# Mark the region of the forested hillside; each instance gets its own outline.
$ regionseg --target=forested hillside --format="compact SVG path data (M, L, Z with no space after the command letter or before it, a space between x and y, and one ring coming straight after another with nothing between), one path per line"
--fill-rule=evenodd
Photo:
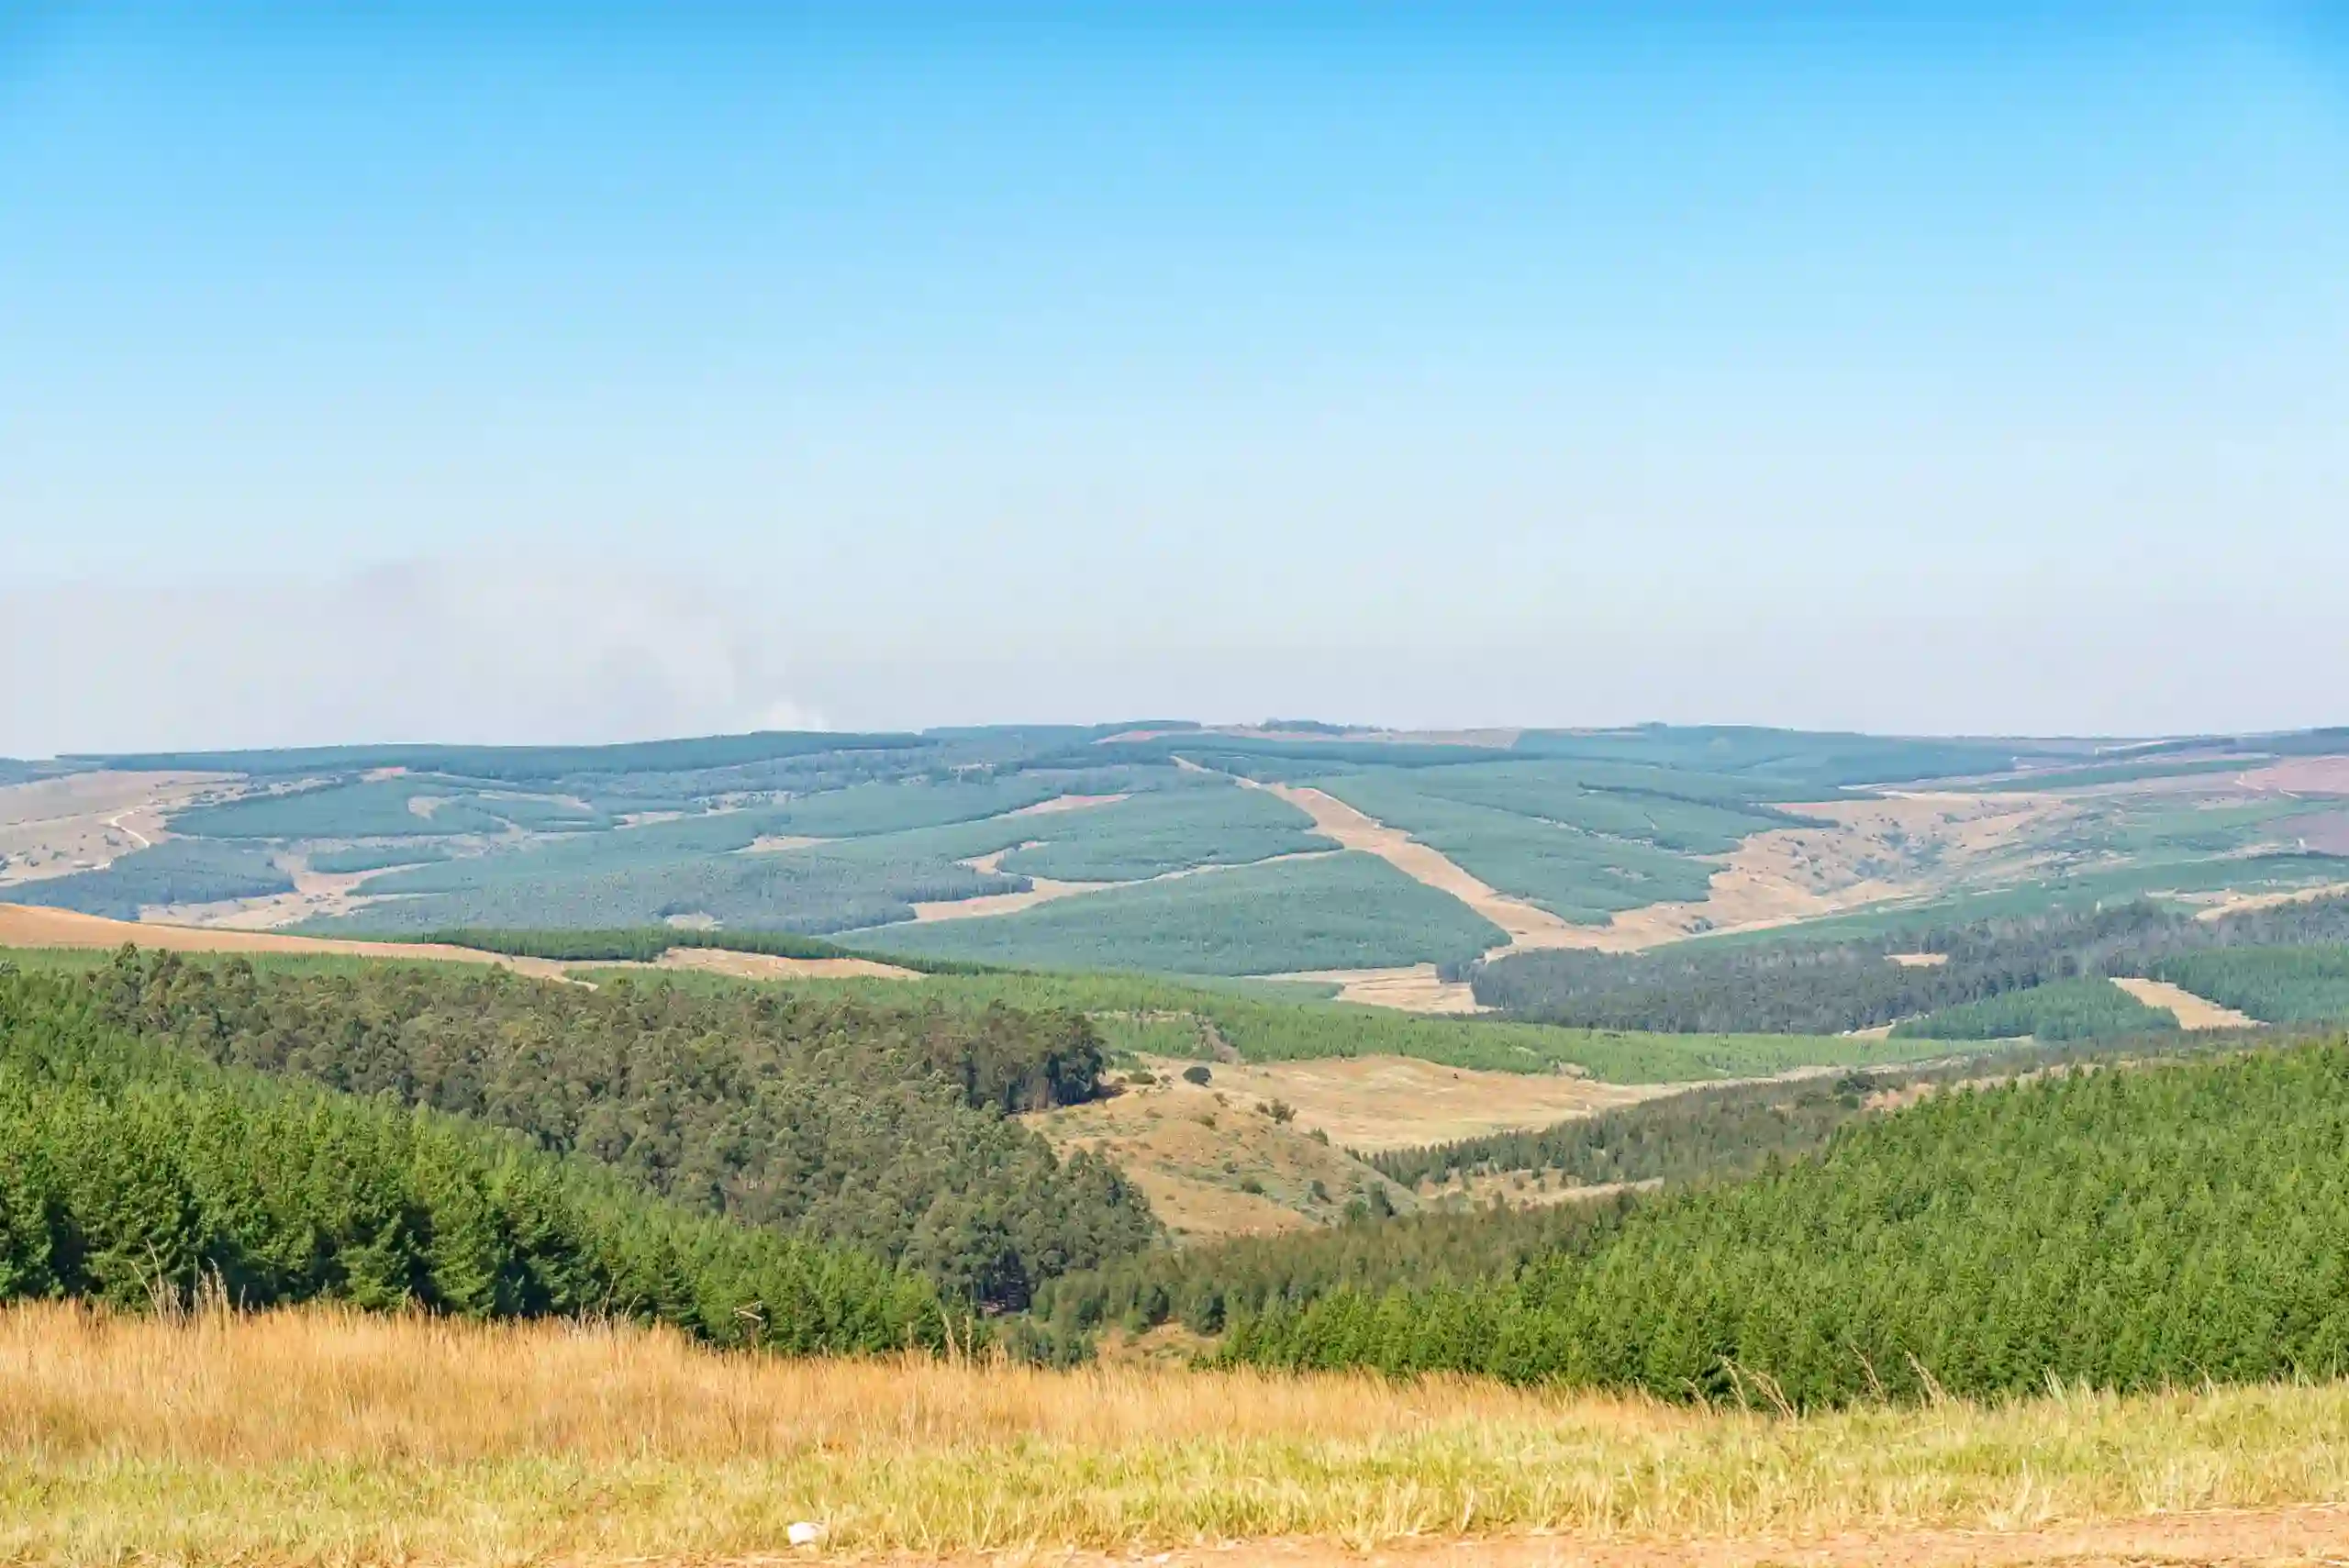
M1639 956L1563 950L1510 955L1469 969L1477 999L1520 1018L1581 1027L1673 1030L1750 1030L1830 1034L1889 1024L2053 984L2114 974L2165 977L2183 955L2209 952L2220 969L2244 961L2216 956L2277 945L2349 942L2349 899L2335 896L2207 919L2140 899L2106 908L2066 909L1952 925L1926 921L1859 939L1807 941L1798 929L1772 942L1688 942ZM2280 1021L2349 1018L2349 996L2338 1012L2325 992L2310 991ZM2124 999L2104 1005L2105 1028L2150 1028L2150 1020L2128 1012ZM1896 962L1894 954L1925 955L1938 962Z
M205 1287L249 1307L327 1298L373 1308L417 1307L473 1317L615 1314L673 1324L715 1343L791 1351L880 1351L943 1342L949 1320L932 1286L866 1256L698 1214L461 1119L214 1064L180 1045L134 1039L118 1026L122 1005L140 995L140 973L126 963L101 990L65 977L28 975L0 962L0 1299L82 1296L128 1307L186 1300Z
M593 989L456 966L371 964L328 974L261 972L238 960L207 963L128 951L83 982L103 1022L223 1062L472 1118L523 1134L542 1149L598 1162L689 1207L798 1235L855 1245L928 1277L956 1296L993 1306L1020 1306L1040 1280L1133 1251L1157 1234L1147 1203L1108 1164L1082 1153L1063 1162L1006 1114L1093 1095L1102 1047L1081 1015L871 1004L740 986L700 990L618 980Z
M1281 1366L1479 1371L1514 1379L1819 1406L1882 1393L1899 1397L2032 1392L2056 1378L2127 1390L2196 1381L2341 1376L2349 1364L2349 1043L2332 1043L2163 1067L2083 1070L2009 1086L1943 1093L1894 1115L1854 1122L1821 1157L1633 1207L1617 1229L1593 1232L1497 1284L1333 1293L1237 1323L1226 1344L1231 1359Z

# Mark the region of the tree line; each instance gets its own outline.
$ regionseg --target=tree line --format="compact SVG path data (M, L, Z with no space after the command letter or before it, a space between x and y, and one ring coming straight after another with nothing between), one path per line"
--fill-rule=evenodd
M1642 1390L1665 1398L1769 1402L1795 1409L1864 1399L2021 1394L2060 1378L2113 1389L2349 1373L2349 1040L2171 1065L2085 1069L2005 1086L1958 1089L1842 1129L1820 1157L1771 1164L1750 1181L1698 1186L1644 1205L1507 1276L1464 1284L1334 1289L1296 1307L1280 1301L1233 1323L1221 1351L1230 1361L1286 1368L1365 1366L1400 1373L1451 1370L1579 1386Z
M1508 956L1464 970L1479 1002L1522 1019L1586 1028L1675 1032L1745 1031L1829 1035L1874 1027L2058 982L2110 975L2143 975L2179 954L2241 948L2349 941L2349 899L2334 898L2245 912L2208 922L2143 899L2099 910L2062 909L2038 915L1918 929L1839 941L1696 942L1631 956L1563 949ZM1932 954L1935 963L1895 963L1893 953Z
M213 1064L177 1046L135 1039L112 1022L88 988L61 975L27 975L0 963L0 1299L78 1296L133 1308L186 1300L206 1287L251 1308L325 1298L383 1310L412 1307L476 1318L608 1314L671 1324L713 1344L803 1353L872 1351L944 1344L955 1318L929 1283L862 1253L716 1219L631 1190L607 1174L449 1117Z
M866 1251L922 1274L950 1295L993 1309L1022 1307L1041 1280L1141 1250L1160 1233L1145 1198L1107 1161L1081 1152L1063 1161L1010 1114L1084 1099L1098 1092L1101 1044L1079 1013L901 1006L763 987L695 988L617 978L593 989L463 966L379 964L331 974L259 971L242 961L206 962L127 951L80 982L103 1022L216 1062L464 1117L518 1132L543 1151L591 1159L691 1209Z

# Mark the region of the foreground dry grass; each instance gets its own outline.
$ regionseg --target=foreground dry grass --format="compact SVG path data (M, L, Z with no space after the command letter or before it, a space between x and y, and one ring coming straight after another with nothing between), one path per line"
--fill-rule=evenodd
M1426 1537L1514 1535L1520 1561L1535 1531L1572 1532L1562 1541L1631 1562L1694 1540L1707 1561L1753 1561L1735 1542L1825 1540L1856 1531L2026 1529L2184 1510L2278 1507L2349 1496L2349 1390L2335 1386L2208 1392L2126 1400L2084 1395L2018 1405L1780 1419L1444 1382L1413 1385L1122 1369L1061 1374L993 1366L754 1361L707 1355L664 1333L560 1328L489 1328L321 1313L159 1324L39 1307L0 1313L0 1562L321 1562L703 1560L780 1553L792 1520L825 1520L829 1551L860 1554L1141 1549L1285 1538L1240 1554L1308 1558Z

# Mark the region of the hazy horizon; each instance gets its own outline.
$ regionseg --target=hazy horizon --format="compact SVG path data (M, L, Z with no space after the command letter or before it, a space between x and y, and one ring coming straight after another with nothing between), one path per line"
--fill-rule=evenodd
M1750 9L937 6L425 13L33 7L0 18L0 755L380 741L590 741L737 730L1290 715L1405 728L1711 721L1920 734L2165 734L2338 723L2349 624L2349 36L2336 6L2282 4L1763 16Z

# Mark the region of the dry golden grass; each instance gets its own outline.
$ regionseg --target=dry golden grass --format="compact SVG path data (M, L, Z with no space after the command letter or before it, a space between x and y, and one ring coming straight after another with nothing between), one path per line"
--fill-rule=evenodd
M780 1552L793 1520L827 1523L826 1551L853 1554L1155 1550L1202 1542L1282 1540L1285 1557L1460 1535L1514 1538L1552 1530L1585 1546L1644 1542L1623 1561L1752 1560L1722 1544L1917 1530L2021 1530L2181 1510L2282 1507L2349 1496L2349 1391L2338 1385L2210 1391L2125 1399L2076 1394L1993 1408L1964 1405L1787 1419L1443 1381L1405 1385L1352 1377L1290 1378L1116 1367L1064 1374L993 1365L762 1361L708 1354L667 1333L551 1326L489 1328L322 1312L167 1323L40 1306L0 1312L0 1562L313 1563L735 1559Z

